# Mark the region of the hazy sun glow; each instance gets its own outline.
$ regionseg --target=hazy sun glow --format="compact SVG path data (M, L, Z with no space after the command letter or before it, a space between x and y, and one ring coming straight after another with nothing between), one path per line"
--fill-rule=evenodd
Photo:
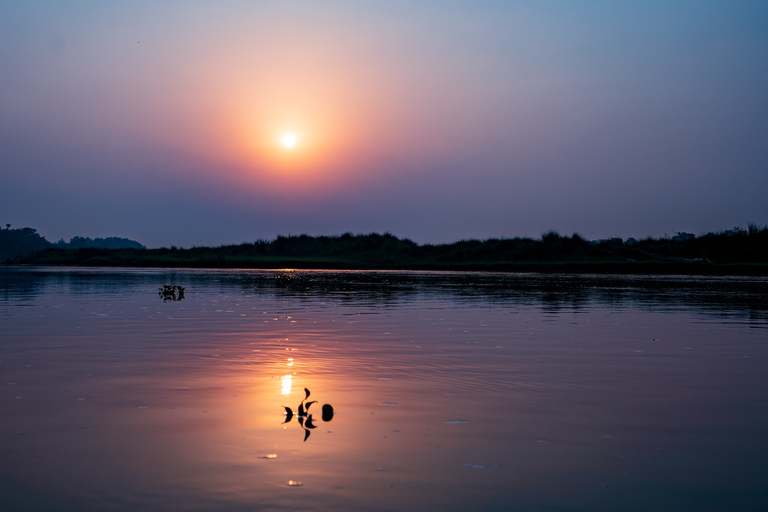
M381 130L370 131L361 114L365 112L369 122L373 113L363 107L371 102L350 92L347 85L336 80L337 74L315 67L300 72L301 67L291 66L265 80L245 73L237 82L250 85L241 89L235 89L222 100L227 102L223 119L227 126L220 131L226 134L221 152L224 160L232 162L233 171L218 178L233 182L240 189L252 189L255 193L286 194L292 197L306 194L316 196L327 191L335 193L353 186L356 180L373 178L374 173L360 174L360 167L369 167L373 158L371 148L383 143ZM344 69L355 63L345 58L322 60ZM360 86L356 90L371 91L369 87ZM384 133L398 133L395 129Z
M297 142L297 141L296 137L292 134L290 133L286 133L282 138L282 142L283 146L287 148L291 148L295 146Z

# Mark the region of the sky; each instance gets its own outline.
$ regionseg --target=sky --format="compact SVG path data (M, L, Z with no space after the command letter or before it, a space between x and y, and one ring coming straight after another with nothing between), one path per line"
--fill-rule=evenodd
M274 239L278 235L388 232L421 243L539 235L551 229L588 238L664 236L680 231L699 234L768 222L768 3L764 0L434 0L128 1L6 0L0 4L0 224L35 228L51 242L76 236L133 238L150 247L218 245ZM281 143L287 133L296 139L292 148Z

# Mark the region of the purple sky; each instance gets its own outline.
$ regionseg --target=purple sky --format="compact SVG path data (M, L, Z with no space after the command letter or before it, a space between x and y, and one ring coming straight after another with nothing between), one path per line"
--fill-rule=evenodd
M717 231L749 223L768 224L768 4L765 0L416 1L34 1L0 2L0 223L33 227L52 241L77 235L131 237L149 246L217 245L273 238L277 235L386 232L424 244L470 238L537 236L549 229L595 238ZM297 145L288 149L280 143L286 133L295 134Z

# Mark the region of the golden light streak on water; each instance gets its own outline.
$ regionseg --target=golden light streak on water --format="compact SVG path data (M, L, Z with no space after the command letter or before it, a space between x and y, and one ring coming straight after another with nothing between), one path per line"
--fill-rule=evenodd
M292 379L292 375L284 375L281 380L282 386L281 394L285 396L285 395L289 395L291 393Z

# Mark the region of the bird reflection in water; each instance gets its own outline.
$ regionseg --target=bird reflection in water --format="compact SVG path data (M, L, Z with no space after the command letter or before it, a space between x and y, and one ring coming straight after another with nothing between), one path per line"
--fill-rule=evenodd
M309 411L311 405L317 403L317 401L305 402L309 398L310 394L309 388L305 388L305 397L301 402L298 408L297 416L299 424L305 432L304 437L305 442L310 435L312 429L316 428L312 415ZM333 408L330 404L324 404L321 410L322 412L321 417L322 421L327 422L332 421L334 413ZM285 420L283 424L289 423L293 419L294 413L290 407L283 406L285 409Z

